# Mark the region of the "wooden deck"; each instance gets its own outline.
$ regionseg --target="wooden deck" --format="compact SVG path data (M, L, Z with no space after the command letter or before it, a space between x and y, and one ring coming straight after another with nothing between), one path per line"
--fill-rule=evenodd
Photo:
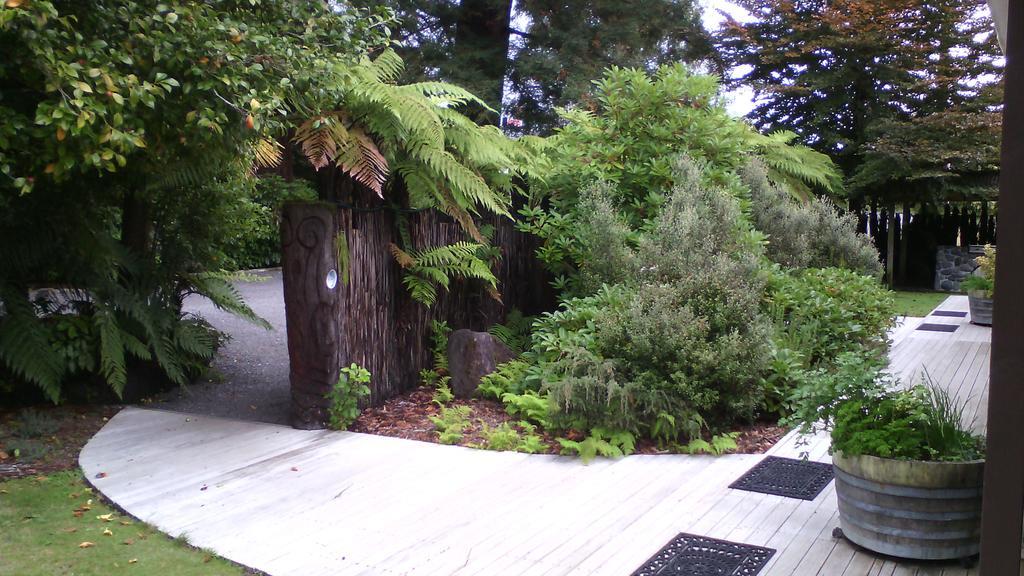
M777 552L761 575L974 575L955 564L899 563L860 551L830 536L837 520L834 484L811 502L728 489L728 485L761 459L760 455L698 456L633 456L614 461L601 460L585 466L573 458L482 451L352 433L294 430L290 428L129 407L117 415L83 450L80 461L87 478L126 511L175 536L185 534L191 543L271 574L359 576L404 574L513 576L598 575L628 576L680 531L775 548ZM926 366L933 379L969 398L983 427L987 370L987 329L963 325L954 334L914 332L913 320L894 334L893 369L909 376ZM801 446L791 433L769 453L795 457L805 450L813 460L828 461L826 436ZM967 304L951 298L943 307L954 310ZM966 324L966 320L929 318L929 322Z

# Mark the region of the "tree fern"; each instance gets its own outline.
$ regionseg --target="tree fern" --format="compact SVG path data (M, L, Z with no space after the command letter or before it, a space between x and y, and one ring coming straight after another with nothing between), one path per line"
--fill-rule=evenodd
M400 174L408 191L409 205L415 208L436 208L453 216L475 240L481 241L470 216L484 211L509 216L512 195L517 189L517 181L538 167L536 140L511 140L494 126L479 126L457 110L464 105L486 106L481 100L462 88L440 82L422 82L403 86L394 83L401 69L401 62L392 51L386 51L376 58L333 70L333 77L324 80L339 96L337 110L319 114L301 123L293 138L316 169L332 163L375 192L382 194L392 174Z
M798 199L807 200L813 197L812 187L817 187L831 194L838 194L842 189L842 176L829 157L808 147L791 144L798 137L795 133L788 131L779 131L766 136L750 130L750 138L756 154L769 169L769 177L792 193Z

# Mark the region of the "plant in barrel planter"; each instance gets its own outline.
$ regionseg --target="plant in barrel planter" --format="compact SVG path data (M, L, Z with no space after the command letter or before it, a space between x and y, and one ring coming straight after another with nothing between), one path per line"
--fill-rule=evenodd
M984 255L977 257L975 260L979 266L976 273L966 278L960 285L962 290L968 293L971 323L988 326L992 325L994 283L995 279L996 249L990 245L986 245L984 249Z
M962 422L963 407L933 383L900 389L897 382L879 369L878 363L867 360L869 367L855 367L848 358L839 362L838 368L811 388L812 394L804 394L801 427L805 432L830 427L840 525L833 533L871 551L907 559L971 561L979 549L984 447L982 438L970 432Z

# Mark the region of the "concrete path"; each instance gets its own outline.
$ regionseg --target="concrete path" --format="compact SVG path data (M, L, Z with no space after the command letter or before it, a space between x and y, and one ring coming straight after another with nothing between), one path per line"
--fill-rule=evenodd
M157 399L152 406L185 412L281 424L287 424L290 402L289 371L283 295L280 270L255 273L262 281L244 281L235 283L247 303L262 317L272 324L274 330L267 330L216 308L205 298L192 296L185 303L186 311L205 317L214 327L232 337L215 358L210 379L199 381L183 388L170 391Z

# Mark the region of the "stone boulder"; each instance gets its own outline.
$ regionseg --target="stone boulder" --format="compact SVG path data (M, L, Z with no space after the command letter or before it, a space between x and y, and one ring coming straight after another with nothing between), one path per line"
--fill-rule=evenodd
M497 365L514 359L515 355L505 344L489 333L462 329L453 332L449 337L447 353L448 357L448 369L451 377L450 386L456 398L468 398L472 396L479 385L482 377L494 372Z

